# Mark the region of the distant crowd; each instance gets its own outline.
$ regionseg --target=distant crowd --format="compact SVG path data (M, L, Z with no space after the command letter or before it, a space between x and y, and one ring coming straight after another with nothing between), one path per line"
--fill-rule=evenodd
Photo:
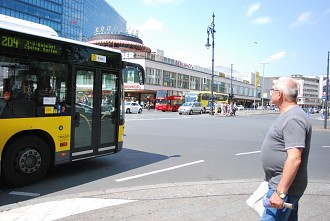
M235 116L235 113L237 110L238 109L236 104L234 103L226 104L228 103L223 102L219 103L219 102L215 104L215 114L218 114L224 116Z

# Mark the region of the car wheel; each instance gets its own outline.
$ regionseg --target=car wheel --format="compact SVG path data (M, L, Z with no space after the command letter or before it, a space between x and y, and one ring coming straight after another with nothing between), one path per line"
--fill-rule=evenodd
M203 113L206 113L206 108L203 108Z
M51 162L50 157L50 150L47 144L44 140L37 136L30 135L17 138L12 142L11 142L6 150L2 159L2 175L5 181L9 184L15 186L21 186L31 184L36 182L43 178L48 171Z
M182 115L182 113L179 113L179 115Z
M203 114L203 110L201 109L199 113L199 114Z
M189 113L189 115L192 115L193 114L193 110L190 110Z
M140 115L142 113L142 109L140 108L138 112Z
M129 112L130 114L130 109L128 107L126 110L127 115Z

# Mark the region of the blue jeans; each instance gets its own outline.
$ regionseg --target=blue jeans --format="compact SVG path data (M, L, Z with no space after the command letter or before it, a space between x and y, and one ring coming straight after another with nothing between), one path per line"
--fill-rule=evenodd
M291 203L294 205L294 209L282 208L284 209L269 208L265 208L265 210L261 218L260 217L260 221L298 221L298 202L302 195L287 195L284 201L284 202ZM270 198L275 191L275 190L270 187L266 195L267 198Z

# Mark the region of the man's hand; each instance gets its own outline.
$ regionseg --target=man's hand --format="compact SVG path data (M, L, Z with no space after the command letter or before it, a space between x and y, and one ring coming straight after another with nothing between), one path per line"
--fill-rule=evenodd
M270 198L269 200L270 204L270 206L274 208L281 209L283 208L284 200L285 199L280 198L276 192L274 192Z

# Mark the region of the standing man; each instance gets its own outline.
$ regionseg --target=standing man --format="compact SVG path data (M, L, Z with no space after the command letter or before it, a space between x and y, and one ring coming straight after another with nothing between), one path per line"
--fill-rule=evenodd
M297 105L296 101L298 93L298 88L294 79L287 77L282 77L277 80L272 89L272 103L279 107L281 113L269 130L262 145L261 152L261 159L263 168L265 172L265 179L269 185L269 190L265 196L269 199L271 208L266 208L264 213L260 220L269 220L294 221L298 220L298 202L306 189L308 180L307 175L307 166L311 140L312 128L308 118L302 108ZM295 208L291 210L283 207L284 202L292 203Z

